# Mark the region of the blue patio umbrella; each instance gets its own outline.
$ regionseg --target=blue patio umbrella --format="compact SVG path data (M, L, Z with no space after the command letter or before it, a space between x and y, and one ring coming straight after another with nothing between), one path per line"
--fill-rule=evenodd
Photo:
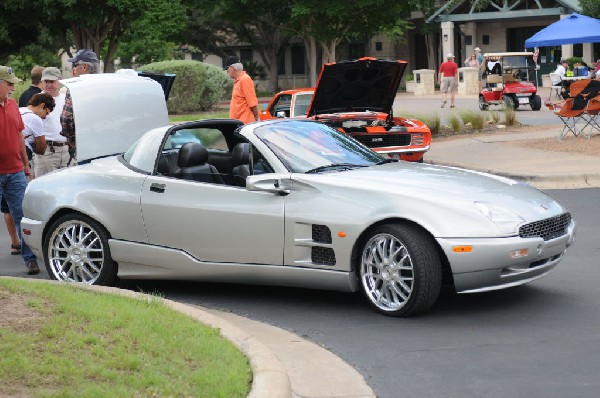
M600 42L600 20L576 13L574 13L546 27L525 41L525 48L554 46L566 44L591 43Z

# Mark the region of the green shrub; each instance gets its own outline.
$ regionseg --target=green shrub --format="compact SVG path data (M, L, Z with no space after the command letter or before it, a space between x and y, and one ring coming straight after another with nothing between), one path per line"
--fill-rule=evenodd
M176 75L167 105L169 113L185 113L203 111L208 111L219 101L226 98L232 87L233 83L232 79L221 68L208 64L197 61L179 60L152 63L142 66L140 70L157 73L172 73Z
M584 62L582 57L570 57L566 59L567 63L568 63L569 69L573 69L574 65L577 64L581 64Z
M477 131L483 130L485 122L484 116L481 112L477 112L468 110L462 110L459 114L464 124L470 123L473 129Z
M453 132L459 132L462 130L462 126L460 118L454 113L452 113L448 118L448 122L450 127Z
M429 128L431 132L432 136L439 134L441 125L441 120L439 115L436 111L432 113L424 116L419 120L422 120Z
M517 124L516 113L515 109L511 107L506 107L504 108L505 112L505 125L509 126L513 126Z

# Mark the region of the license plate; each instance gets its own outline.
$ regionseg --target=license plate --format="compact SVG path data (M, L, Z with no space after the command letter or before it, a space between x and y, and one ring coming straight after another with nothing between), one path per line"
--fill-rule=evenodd
M529 98L525 97L521 98L519 98L519 104L529 104Z

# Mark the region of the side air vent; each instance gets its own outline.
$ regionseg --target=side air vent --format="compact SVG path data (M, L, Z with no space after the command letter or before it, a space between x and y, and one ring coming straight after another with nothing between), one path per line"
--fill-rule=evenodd
M312 241L319 243L330 244L332 243L331 230L326 226L322 225L318 225L312 224Z
M312 247L311 254L311 262L315 264L326 265L334 266L336 263L335 254L332 248L318 247L314 246L316 247Z

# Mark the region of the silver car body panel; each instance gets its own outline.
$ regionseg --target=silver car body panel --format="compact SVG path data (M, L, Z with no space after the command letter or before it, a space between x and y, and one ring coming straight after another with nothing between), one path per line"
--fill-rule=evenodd
M340 172L307 174L290 172L254 133L254 129L270 123L311 123L288 121L259 122L244 126L239 132L260 151L276 173L249 176L246 187L211 184L149 174L160 144L156 144L170 127L155 129L139 140L137 149L144 155L130 157L134 167L115 157L100 159L34 180L29 184L23 205L25 217L21 227L30 231L23 238L36 254L41 257L44 231L57 214L67 211L81 212L97 220L109 231L111 254L119 264L119 276L130 278L195 278L207 280L273 284L342 290L357 290L352 258L363 237L373 225L390 222L409 222L419 225L429 233L447 259L458 291L463 292L494 289L525 283L548 273L560 260L563 253L574 241L576 223L572 222L566 234L556 239L520 238L517 231L503 232L476 207L475 202L491 203L518 214L524 224L564 214L568 210L548 195L527 185L504 178L462 169L407 162L390 163ZM335 256L334 264L312 263L312 247L331 249ZM327 227L331 232L331 243L313 241L312 230L314 225ZM472 252L454 252L455 246L472 246ZM525 250L527 254L511 260L511 252ZM151 188L156 183L165 188L163 193L155 193Z

